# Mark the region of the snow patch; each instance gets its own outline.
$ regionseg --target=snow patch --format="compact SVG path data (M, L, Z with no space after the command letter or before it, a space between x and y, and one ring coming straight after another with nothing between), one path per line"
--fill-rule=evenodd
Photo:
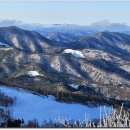
M69 53L73 55L74 57L79 58L85 58L83 54L82 53L82 52L76 50L70 49L66 49L62 52L65 53Z
M36 71L29 71L27 74L30 76L35 77L35 76L39 76L40 74Z
M78 89L79 87L79 85L71 84L69 84L69 86L75 89Z
M9 45L4 43L0 42L0 46L5 47L9 47Z

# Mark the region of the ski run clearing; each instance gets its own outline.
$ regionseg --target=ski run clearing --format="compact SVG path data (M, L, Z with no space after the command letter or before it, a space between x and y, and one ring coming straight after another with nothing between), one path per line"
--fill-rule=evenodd
M66 118L72 120L77 120L84 121L85 119L85 112L86 114L88 119L99 119L100 115L100 107L90 107L76 103L69 104L65 103L57 102L53 96L43 96L34 94L26 90L25 90L18 88L9 87L0 85L0 91L4 92L7 95L11 97L16 97L16 101L13 106L9 107L13 114L11 116L17 119L22 119L22 118L26 121L34 119L37 119L40 124L45 120L48 121L50 119L55 122L57 121L59 117L62 118ZM107 107L106 105L105 110L108 113L112 111L111 107ZM104 106L102 106L102 113L104 113Z

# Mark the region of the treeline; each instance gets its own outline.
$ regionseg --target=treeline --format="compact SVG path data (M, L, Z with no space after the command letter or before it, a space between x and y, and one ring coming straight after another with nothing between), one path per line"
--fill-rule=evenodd
M0 119L4 121L7 121L7 119L11 118L12 112L7 108L0 108Z
M9 118L8 120L1 123L0 124L0 128L59 128L57 127L61 128L65 126L61 123L59 122L54 122L50 119L49 121L44 120L42 124L39 124L37 120L36 119L30 120L26 122L22 119L13 119Z
M17 98L12 98L8 96L2 92L0 90L0 119L5 121L11 117L12 113L8 108L9 106L13 105L16 99Z
M2 106L6 107L10 106L15 102L16 98L12 98L8 96L2 92L0 90L0 106Z
M106 100L103 96L104 95L101 95L93 93L90 96L90 93L88 94L84 92L85 93L81 92L73 92L66 89L61 89L63 88L62 84L58 86L55 86L58 84L54 84L50 86L51 85L46 86L48 85L38 85L34 83L30 83L22 85L21 84L21 83L15 80L11 79L6 79L1 82L1 84L9 86L19 87L22 88L27 89L34 92L34 95L36 91L37 92L43 95L48 96L46 95L51 95L55 96L56 100L61 102L65 102L69 103L76 102L89 105L91 102L91 106L93 103L93 105L97 105L97 103L100 104L110 104L110 102Z
M56 100L61 102L63 101L68 103L75 102L81 103L93 106L92 105L96 106L98 104L102 105L106 104L108 105L112 105L117 108L121 108L120 107L124 102L124 107L130 107L130 102L128 101L119 100L107 97L99 93L94 93L93 90L91 94L91 90L89 93L78 91L74 92L70 91L67 89L63 88L64 85L62 84L55 84L49 85L39 82L41 83L35 83L34 81L30 82L25 82L20 80L20 82L19 83L17 79L3 79L0 83L4 85L18 87L22 88L27 89L34 92L35 95L37 92L41 94L46 96L48 95L52 95L56 97Z

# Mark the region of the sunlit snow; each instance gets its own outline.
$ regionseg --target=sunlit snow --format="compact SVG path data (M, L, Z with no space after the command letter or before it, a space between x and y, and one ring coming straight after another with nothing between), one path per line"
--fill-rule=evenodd
M75 89L78 89L79 87L79 85L71 84L69 84L69 86Z
M62 52L65 53L69 53L73 55L74 57L79 58L84 58L84 54L83 56L82 52L76 50L70 49L66 49Z
M35 76L39 76L40 74L36 71L29 71L27 74L30 76L34 77Z

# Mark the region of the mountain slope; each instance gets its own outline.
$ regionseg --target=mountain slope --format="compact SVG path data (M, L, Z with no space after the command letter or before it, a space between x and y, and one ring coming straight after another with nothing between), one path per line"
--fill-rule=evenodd
M130 35L125 34L116 32L110 32L106 31L104 32L98 33L92 36L91 36L84 38L81 39L77 42L71 43L71 47L74 49L82 49L80 50L87 49L95 49L103 51L116 56L118 57L122 57L123 59L130 60L130 58L127 56L130 56Z
M79 40L80 41L69 43L58 43L47 39L35 32L23 30L19 28L15 27L0 28L0 42L10 45L10 47L0 47L0 79L2 83L9 83L13 85L20 86L35 90L41 92L41 88L51 89L53 91L63 91L61 92L69 91L75 94L76 91L79 94L84 95L92 93L95 95L99 94L106 97L109 97L120 100L130 100L129 90L130 92L130 60L129 56L130 54L129 50L130 46L130 36L122 33L104 32L98 33L92 36L87 37ZM32 77L28 75L28 71L35 71L39 73L39 76ZM76 90L71 88L68 84L75 84L80 87ZM81 57L74 56L77 52L83 56ZM66 53L65 49L71 49L71 51Z
M9 45L28 52L43 52L46 50L44 49L50 48L56 46L56 47L61 46L63 45L52 41L51 41L48 39L44 37L38 33L33 31L29 31L21 29L15 26L10 26L12 27L0 27L0 42L5 43Z

